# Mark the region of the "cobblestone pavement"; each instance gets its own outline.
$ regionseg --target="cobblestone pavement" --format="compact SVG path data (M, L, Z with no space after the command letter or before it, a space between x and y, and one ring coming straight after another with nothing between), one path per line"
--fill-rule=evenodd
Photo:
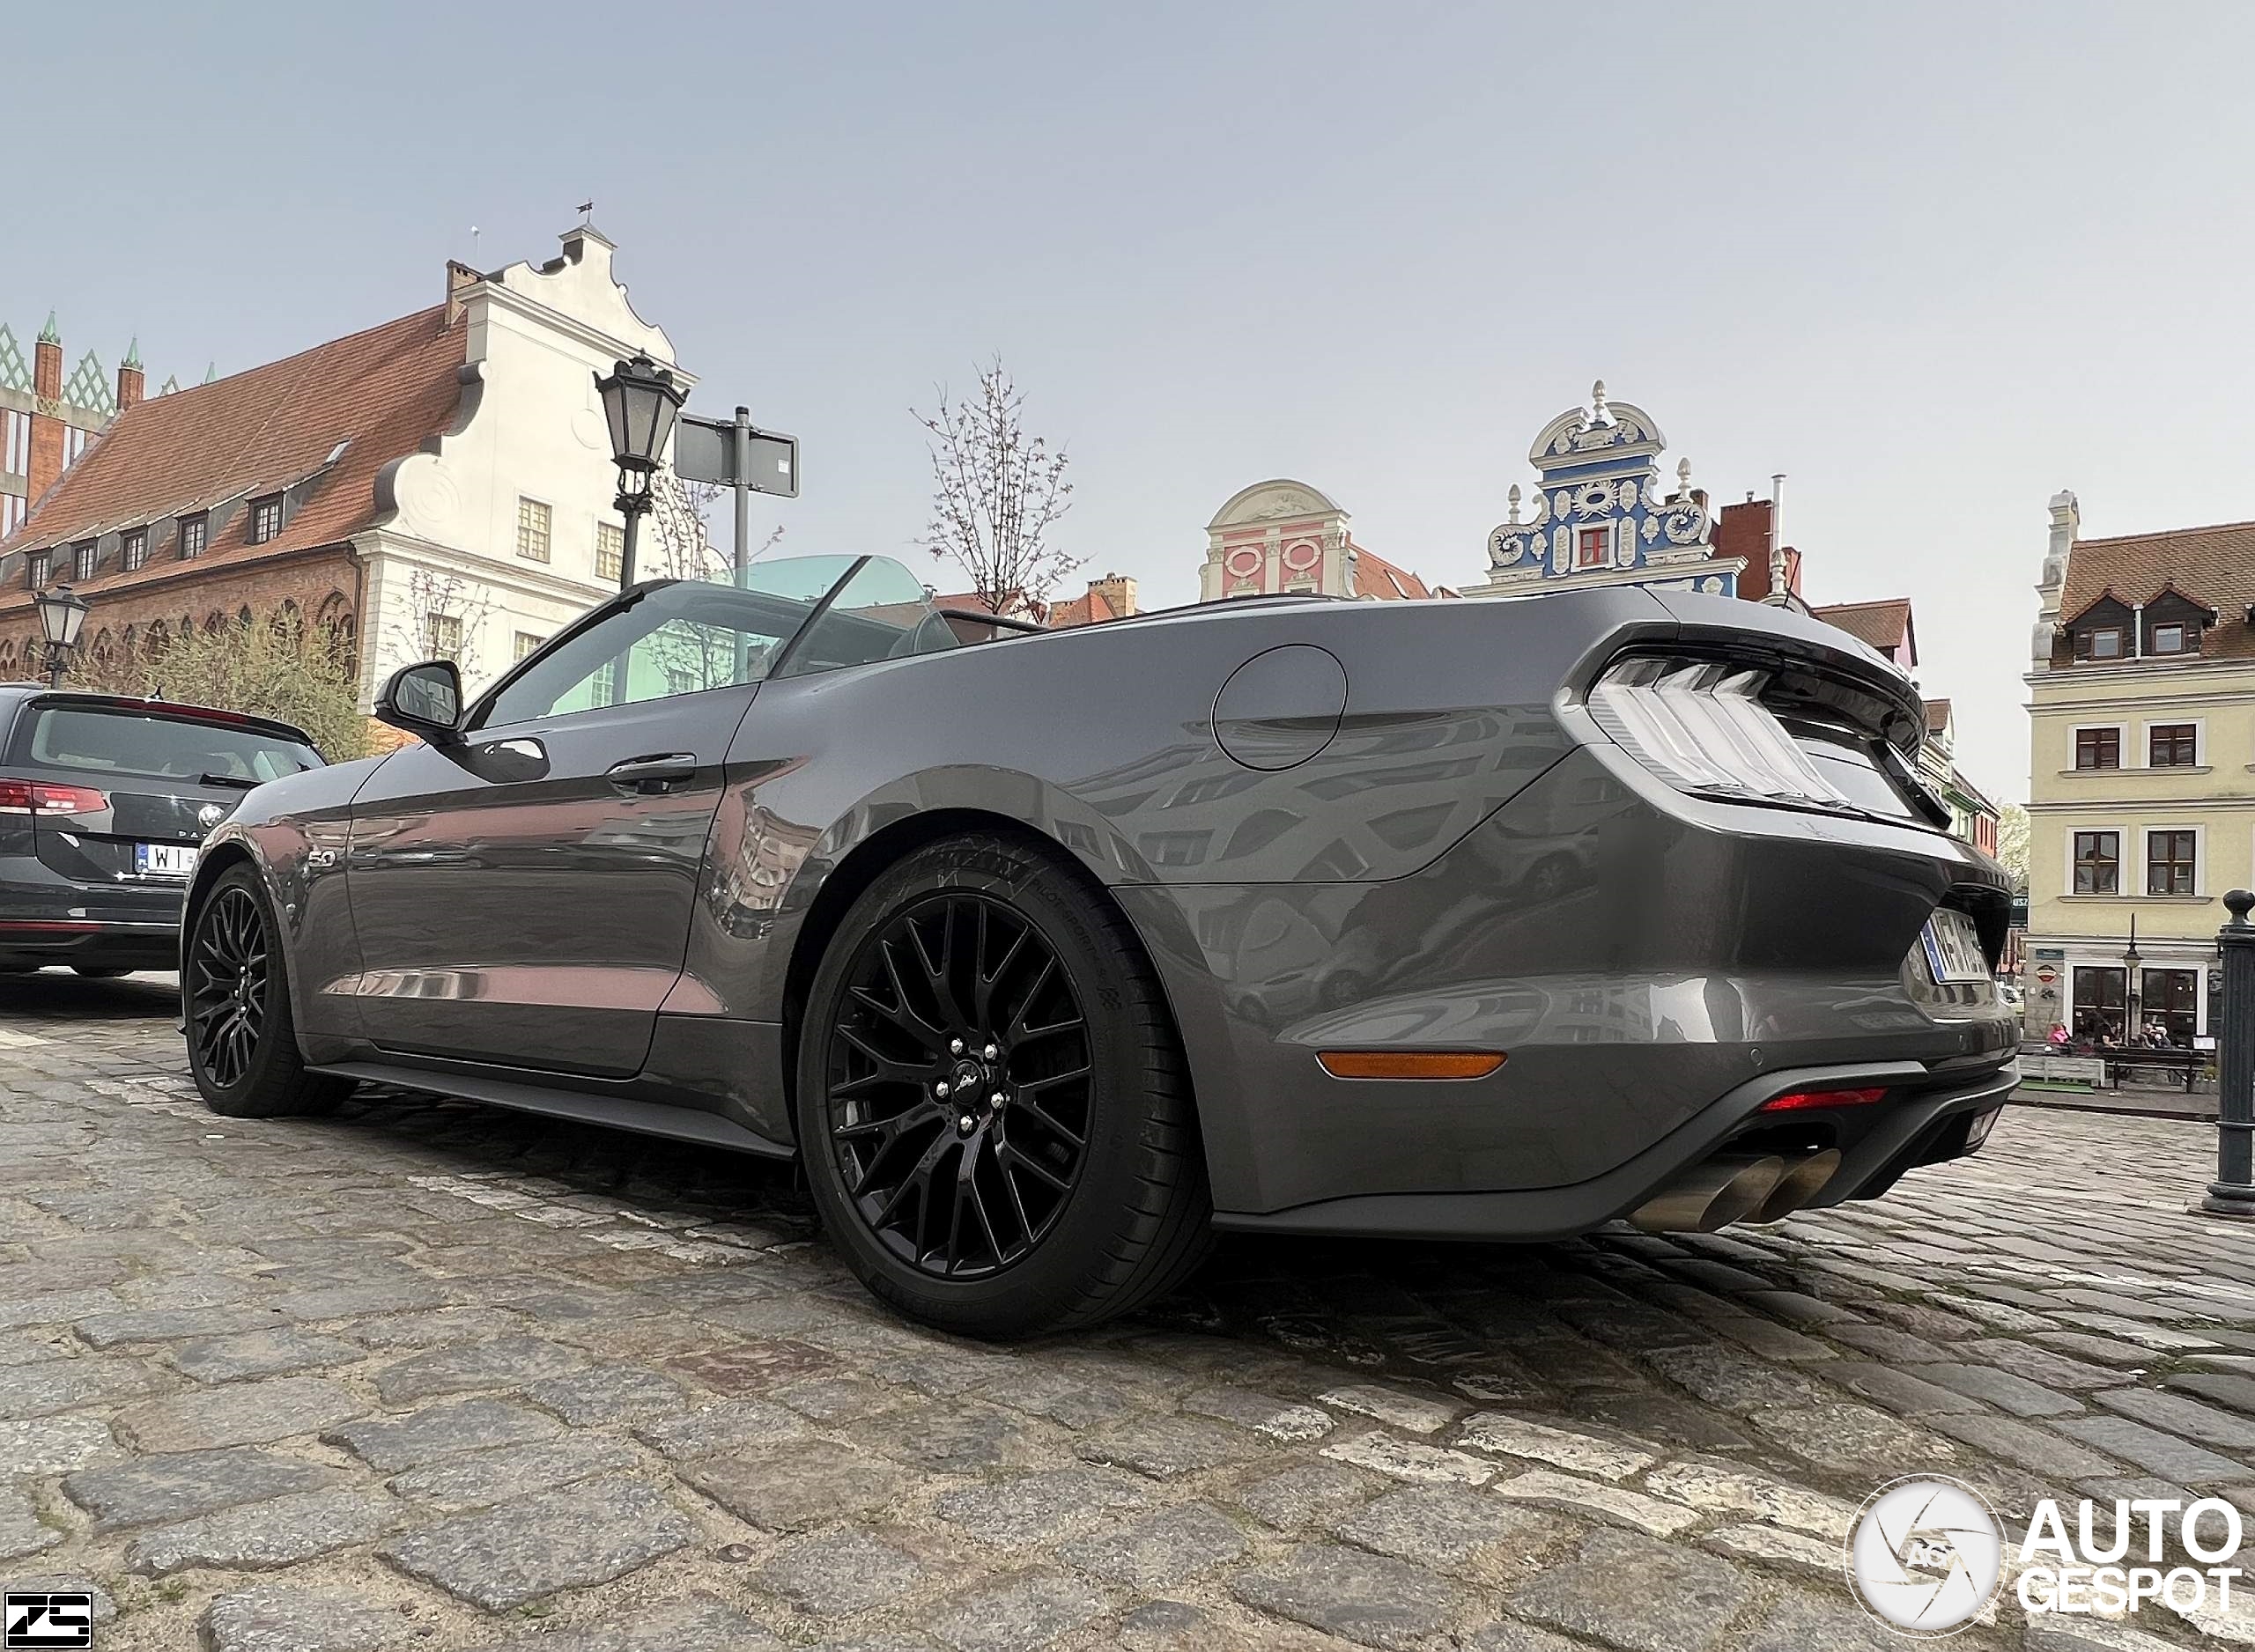
M1002 1351L922 1333L876 1309L811 1235L787 1173L750 1162L420 1097L380 1095L329 1121L226 1122L204 1112L183 1080L161 981L0 980L0 1576L95 1584L99 1648L314 1652L426 1647L630 1652L802 1646L984 1652L1036 1648L1466 1648L1472 1652L1819 1652L1901 1645L1854 1606L1839 1575L1840 1541L1853 1507L1882 1479L1928 1469L1963 1477L2013 1515L2039 1497L2226 1495L2255 1511L2255 1233L2183 1213L2212 1161L2213 1131L2185 1123L2015 1108L1980 1159L1912 1176L1889 1201L1730 1235L1666 1241L1628 1232L1529 1249L1236 1241L1160 1312L1091 1335ZM2255 1615L2193 1623L2150 1607L2129 1628L2023 1616L2011 1601L1957 1646L2117 1652L2255 1639Z

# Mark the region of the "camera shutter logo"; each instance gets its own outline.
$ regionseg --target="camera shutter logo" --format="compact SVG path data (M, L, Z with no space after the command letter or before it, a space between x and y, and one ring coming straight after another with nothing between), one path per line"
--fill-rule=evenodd
M1911 1477L1881 1486L1860 1509L1846 1545L1846 1567L1852 1588L1867 1609L1901 1634L1926 1638L1951 1634L1971 1622L1995 1597L2000 1579L2003 1545L2000 1521L1978 1493L1962 1482L1940 1477Z
M57 1648L85 1648L92 1646L92 1597L86 1591L20 1592L10 1590L0 1600L0 1630L5 1630L0 1643L9 1652L20 1648L52 1652Z

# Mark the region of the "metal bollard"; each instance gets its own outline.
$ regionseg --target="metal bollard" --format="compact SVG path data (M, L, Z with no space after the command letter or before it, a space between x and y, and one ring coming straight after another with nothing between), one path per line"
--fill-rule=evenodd
M2217 934L2222 973L2222 1026L2212 1028L2219 1044L2219 1120L2218 1176L2204 1198L2189 1207L2193 1213L2255 1221L2255 927L2247 916L2255 906L2255 893L2236 889L2222 897L2232 918Z

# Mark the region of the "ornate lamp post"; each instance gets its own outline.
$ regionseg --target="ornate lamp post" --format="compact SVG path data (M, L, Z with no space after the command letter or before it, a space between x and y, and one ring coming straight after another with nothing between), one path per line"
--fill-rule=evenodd
M40 593L33 601L44 643L46 663L50 688L59 688L70 654L75 649L90 605L65 583Z
M611 375L595 379L610 434L619 483L616 505L625 518L619 588L624 591L634 585L639 519L651 508L651 477L662 460L686 392L674 373L640 351L632 359L617 362Z

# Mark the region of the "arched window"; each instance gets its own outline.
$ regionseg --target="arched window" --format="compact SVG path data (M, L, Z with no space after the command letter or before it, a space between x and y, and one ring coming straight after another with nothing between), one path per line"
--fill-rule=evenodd
M303 640L305 630L301 611L293 599L285 599L270 617L269 625L276 637L289 645L295 646Z
M125 626L122 636L120 651L122 657L129 660L137 656L139 645L137 628L133 624L129 623Z
M0 640L0 681L13 681L16 675L16 647L12 641Z
M94 667L106 669L115 662L117 651L116 639L110 630L105 626L95 637L89 650L89 657Z
M154 660L161 659L167 650L170 643L170 629L165 620L160 619L152 622L144 638L144 651L146 658Z
M247 603L240 607L237 616L237 623L245 631L251 629L254 623L254 616L251 608Z
M227 623L227 617L223 611L215 608L206 615L203 628L205 636L218 636Z

